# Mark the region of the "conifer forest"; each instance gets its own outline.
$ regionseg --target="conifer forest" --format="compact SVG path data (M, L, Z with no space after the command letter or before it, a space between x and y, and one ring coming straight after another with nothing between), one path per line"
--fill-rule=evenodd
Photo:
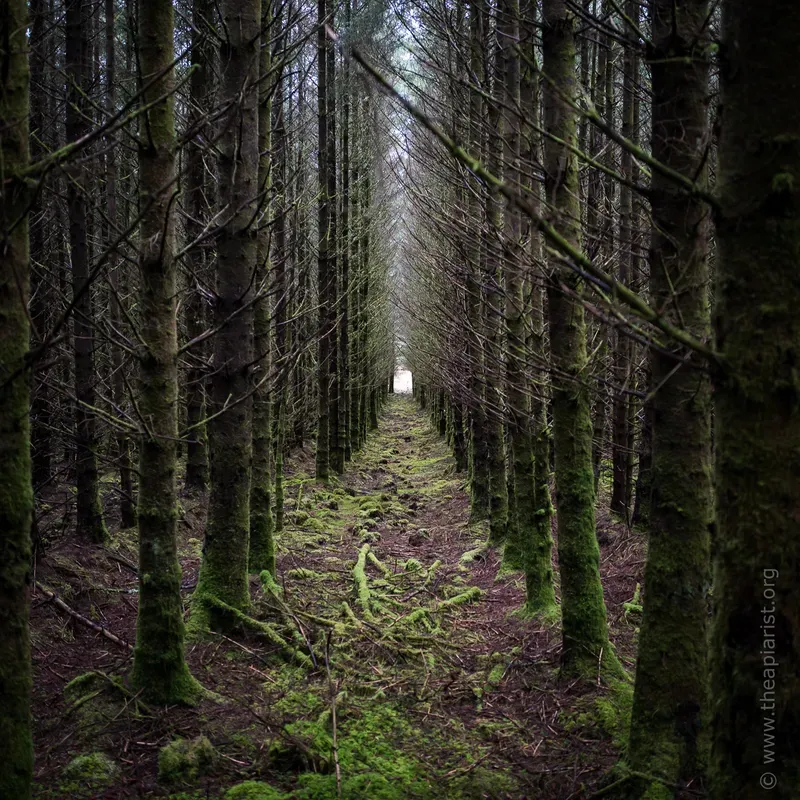
M800 779L800 2L780 0L0 0L0 800L168 798L182 800L799 800Z

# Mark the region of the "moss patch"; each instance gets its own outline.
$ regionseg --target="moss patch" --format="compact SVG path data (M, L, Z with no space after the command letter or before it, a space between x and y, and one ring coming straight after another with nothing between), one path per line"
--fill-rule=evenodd
M161 749L158 756L158 777L159 781L166 784L188 783L195 782L198 778L212 773L217 759L217 754L210 742L204 735L191 740L177 739Z
M288 796L268 784L256 781L247 781L230 788L223 796L223 800L282 800Z
M103 752L95 752L85 755L80 755L71 760L64 769L62 775L64 782L61 786L61 790L68 796L83 796L83 792L88 792L93 795L96 791L112 785L120 773L118 765Z

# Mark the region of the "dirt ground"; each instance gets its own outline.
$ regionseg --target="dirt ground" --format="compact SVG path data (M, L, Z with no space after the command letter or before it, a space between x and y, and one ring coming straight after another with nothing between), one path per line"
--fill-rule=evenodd
M408 396L393 396L376 431L340 478L324 485L314 481L312 451L294 453L287 463L285 530L279 535L278 586L271 590L252 577L252 618L271 623L283 644L249 631L233 631L187 645L189 667L212 695L195 708L152 708L127 689L136 614L136 549L133 531L115 531L107 549L77 544L51 513L49 540L37 562L32 622L37 797L299 798L589 798L618 759L629 712L630 686L560 682L558 678L559 624L519 618L525 583L520 573L500 574L501 552L487 548L485 526L471 525L464 476L456 474L447 446ZM644 564L644 536L598 514L602 574L613 645L630 674L633 670L639 610L637 590ZM181 497L180 539L187 614L201 554L205 498ZM192 740L207 736L210 755L173 770L159 751L177 739ZM78 774L73 758L103 752L110 760L104 777ZM68 607L112 634L117 642L64 611L41 588L54 592ZM247 780L253 794L225 792ZM96 674L66 689L68 682L90 671Z

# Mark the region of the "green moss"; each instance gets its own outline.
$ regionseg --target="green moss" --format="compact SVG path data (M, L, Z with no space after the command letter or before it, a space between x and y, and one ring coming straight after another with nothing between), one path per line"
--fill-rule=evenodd
M223 800L282 800L288 796L265 783L254 781L247 781L231 788L223 795Z
M637 582L634 593L631 601L623 603L624 616L626 620L632 619L634 622L638 622L641 618L643 610L641 599L641 586Z
M71 760L64 769L63 776L65 780L75 782L83 789L97 790L112 785L120 773L119 766L103 752L95 752L85 755L80 755Z
M299 568L292 569L286 572L286 577L293 580L306 581L316 580L324 578L324 575L310 569L301 567Z
M450 609L468 603L478 601L483 597L484 593L479 587L473 586L449 599L439 602L435 610L441 610Z
M177 739L161 749L158 755L158 780L164 784L189 783L212 773L217 759L217 754L210 742L204 735L191 740Z
M633 701L633 687L628 681L613 681L606 695L594 698L590 708L584 711L579 710L565 719L565 726L567 730L583 729L596 732L611 739L619 752L625 752L627 747Z
M294 717L317 713L325 706L325 702L318 693L312 690L306 691L290 690L279 700L274 705L275 710L281 713Z

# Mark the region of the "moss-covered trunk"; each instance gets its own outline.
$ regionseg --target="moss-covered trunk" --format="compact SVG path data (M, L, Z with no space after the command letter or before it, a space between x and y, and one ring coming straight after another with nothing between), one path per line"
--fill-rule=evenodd
M558 526L558 548L562 598L562 675L596 676L601 660L604 671L617 672L621 669L609 643L605 608L599 570L599 549L595 533L594 505L595 497L592 463L592 425L585 371L587 360L583 306L572 295L582 293L582 281L575 272L554 263L548 284L549 326L553 381L552 407L555 451L555 479ZM564 0L543 0L543 71L545 75L544 110L545 129L563 142L575 146L577 114L568 101L576 95L575 58L575 19ZM545 189L557 230L574 246L580 246L580 219L577 162L574 154L561 144L548 138L545 143Z
M672 784L692 776L696 768L697 739L706 697L707 655L706 634L710 528L712 517L711 472L711 405L709 376L704 364L690 363L675 368L685 353L678 347L669 352L662 347L650 349L652 384L658 388L652 398L652 496L643 617L639 645L628 759L631 768ZM653 77L652 154L662 163L699 183L704 184L708 126L707 0L657 0L651 5L653 46L649 53ZM650 254L651 300L667 317L703 341L710 333L707 250L709 211L699 198L688 196L675 182L654 173L650 191L653 225Z
M212 416L208 424L211 485L203 557L193 603L191 626L199 632L215 620L208 615L215 599L240 610L249 606L248 577L250 468L252 451L252 419L251 372L253 361L253 315L251 303L257 259L257 232L253 224L258 193L258 76L261 14L259 0L226 0L221 5L222 26L228 35L221 45L221 102L230 103L221 121L222 128L219 143L219 188L222 213L216 264L217 280L214 325L219 329L215 336L210 400Z
M146 427L140 442L138 521L139 537L139 596L132 682L147 698L159 703L192 702L198 698L199 687L189 674L184 658L184 627L176 533L177 512L176 461L178 385L177 371L176 268L174 261L174 212L176 139L174 121L173 25L174 19L171 0L139 0L138 60L144 84L148 86L142 101L152 104L143 117L139 148L139 187L142 216L140 227L140 286L139 295L141 352L139 408Z
M271 307L269 291L271 276L271 229L269 225L271 205L266 205L261 214L257 237L258 245L257 260L259 297L254 306L254 355L257 361L256 380L253 402L252 462L250 496L250 532L248 568L251 573L259 574L265 569L275 576L276 566L274 534L272 463L273 464L273 389L271 347ZM259 143L259 171L258 184L263 204L271 195L272 113L273 79L271 75L272 61L272 45L262 47L260 61L262 80L258 105ZM271 0L262 0L262 17L266 27L270 22Z
M29 247L27 213L31 198L29 186L17 177L29 161L29 70L27 56L27 8L24 0L8 0L0 6L0 29L6 33L0 40L0 125L0 150L4 173L0 210L2 241L0 256L0 454L0 638L0 797L29 799L33 765L30 711L31 673L28 616L31 548L30 536L33 501L31 474L29 408L29 382L23 363L29 348L29 323L26 306L29 298Z
M723 112L719 154L719 190L716 334L722 365L715 377L717 539L715 543L714 612L711 642L713 746L711 768L712 795L716 800L757 797L796 798L800 789L800 587L797 576L800 559L800 317L800 110L795 91L800 82L800 61L795 57L800 34L800 5L790 0L727 0L724 5L722 61Z

